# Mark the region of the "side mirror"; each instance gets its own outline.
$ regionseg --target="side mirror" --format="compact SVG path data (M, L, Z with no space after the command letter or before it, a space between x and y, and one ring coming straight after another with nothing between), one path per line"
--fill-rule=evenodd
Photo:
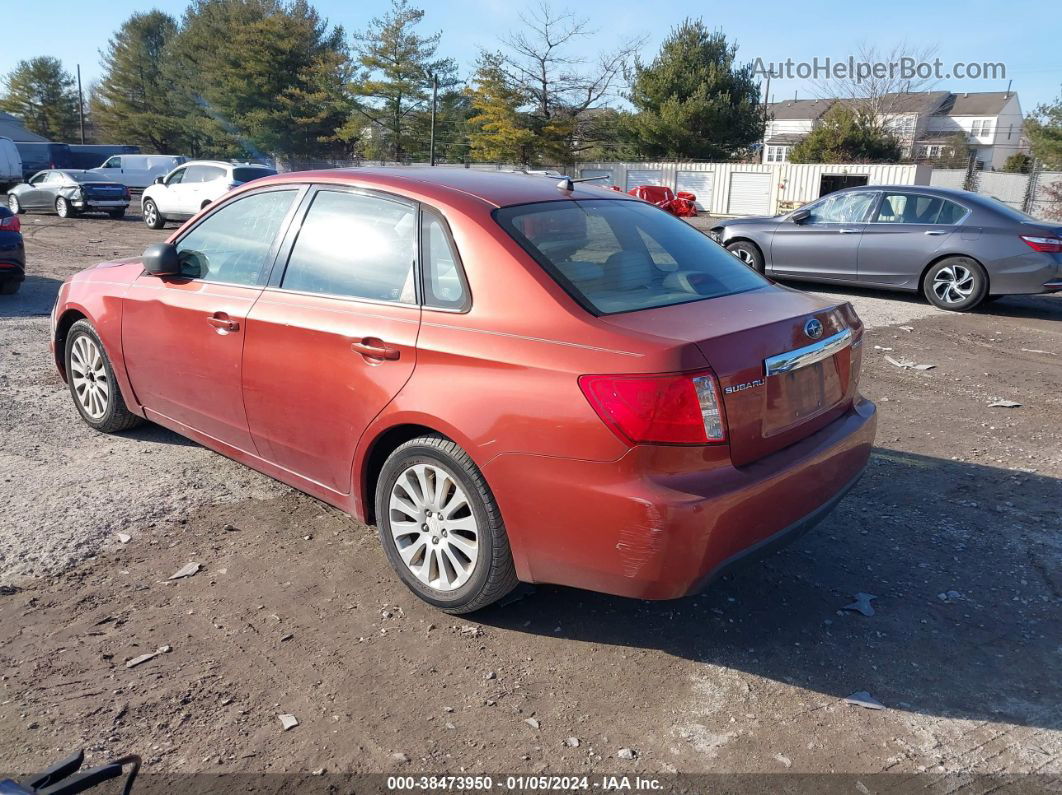
M164 176L159 176L154 179L153 183L156 184L164 184L164 180L165 180Z
M802 223L811 217L811 212L805 209L801 209L793 213L790 217L791 221L798 224Z
M165 243L155 243L146 248L142 257L142 262L146 272L155 276L166 276L180 274L181 268L177 248L173 244Z

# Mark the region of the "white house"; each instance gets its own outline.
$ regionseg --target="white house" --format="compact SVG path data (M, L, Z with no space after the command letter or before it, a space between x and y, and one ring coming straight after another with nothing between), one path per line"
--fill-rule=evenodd
M1017 94L1010 92L970 92L958 94L944 91L889 94L880 100L879 116L884 125L900 140L903 157L930 163L946 154L947 143L958 133L965 134L968 145L975 151L978 167L988 170L1000 170L1008 156L1027 148L1022 136L1023 117ZM836 103L857 103L861 100L819 99L815 100L789 100L768 105L768 120L763 143L762 163L788 162L790 149L819 124L826 113Z

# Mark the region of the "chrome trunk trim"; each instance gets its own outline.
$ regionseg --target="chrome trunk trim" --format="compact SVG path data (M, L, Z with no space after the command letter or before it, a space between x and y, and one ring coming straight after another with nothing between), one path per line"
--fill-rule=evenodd
M845 329L840 332L807 346L764 359L765 373L767 377L791 372L831 357L851 344L853 334L850 329Z

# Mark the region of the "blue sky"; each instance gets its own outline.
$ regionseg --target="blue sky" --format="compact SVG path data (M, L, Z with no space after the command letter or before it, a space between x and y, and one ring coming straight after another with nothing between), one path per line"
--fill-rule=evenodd
M648 35L644 56L651 57L670 28L687 16L701 16L710 27L718 27L739 44L739 58L748 61L810 61L815 57L841 59L857 53L863 41L886 51L905 41L914 51L933 46L947 69L955 62L1002 62L1025 111L1059 96L1062 79L1062 52L1054 19L1043 0L1014 0L1004 5L976 0L958 5L895 0L887 4L807 0L801 2L766 0L748 5L730 3L704 4L667 0L555 0L555 8L571 7L590 19L597 33L582 44L589 56L632 35ZM99 51L116 28L132 12L152 7L142 0L17 0L4 17L4 43L0 51L0 75L9 72L18 60L44 54L60 57L71 73L79 62L85 84L100 76ZM530 3L499 0L413 0L428 12L422 27L425 33L442 31L441 53L456 59L466 75L480 48L496 48L499 37L520 25L519 11ZM387 9L388 0L317 0L316 6L332 23L341 25L349 32L364 28L371 17ZM775 99L812 96L816 88L806 80L773 80L770 91ZM960 91L1006 90L1007 80L965 80L941 80L933 88ZM180 0L159 0L153 5L178 17L187 4Z

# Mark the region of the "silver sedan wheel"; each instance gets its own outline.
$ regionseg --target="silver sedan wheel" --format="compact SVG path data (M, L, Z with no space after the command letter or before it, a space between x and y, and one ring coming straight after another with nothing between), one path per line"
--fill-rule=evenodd
M107 410L111 394L111 387L100 348L90 337L83 335L77 337L73 343L70 356L71 377L76 397L85 413L92 419L97 420L103 417Z
M741 261L752 268L755 264L751 252L743 248L738 248L731 250L731 253Z
M401 473L392 489L389 501L389 519L390 531L400 557L411 573L423 584L441 591L453 591L464 585L472 575L478 559L480 532L469 502L461 487L451 475L439 467L431 464L414 464Z
M975 278L973 273L969 268L956 264L944 267L933 277L932 290L941 302L952 304L961 303L969 299L975 289Z
M59 197L56 202L55 208L58 215L63 218L67 218L70 214L70 206L68 202L65 198Z

